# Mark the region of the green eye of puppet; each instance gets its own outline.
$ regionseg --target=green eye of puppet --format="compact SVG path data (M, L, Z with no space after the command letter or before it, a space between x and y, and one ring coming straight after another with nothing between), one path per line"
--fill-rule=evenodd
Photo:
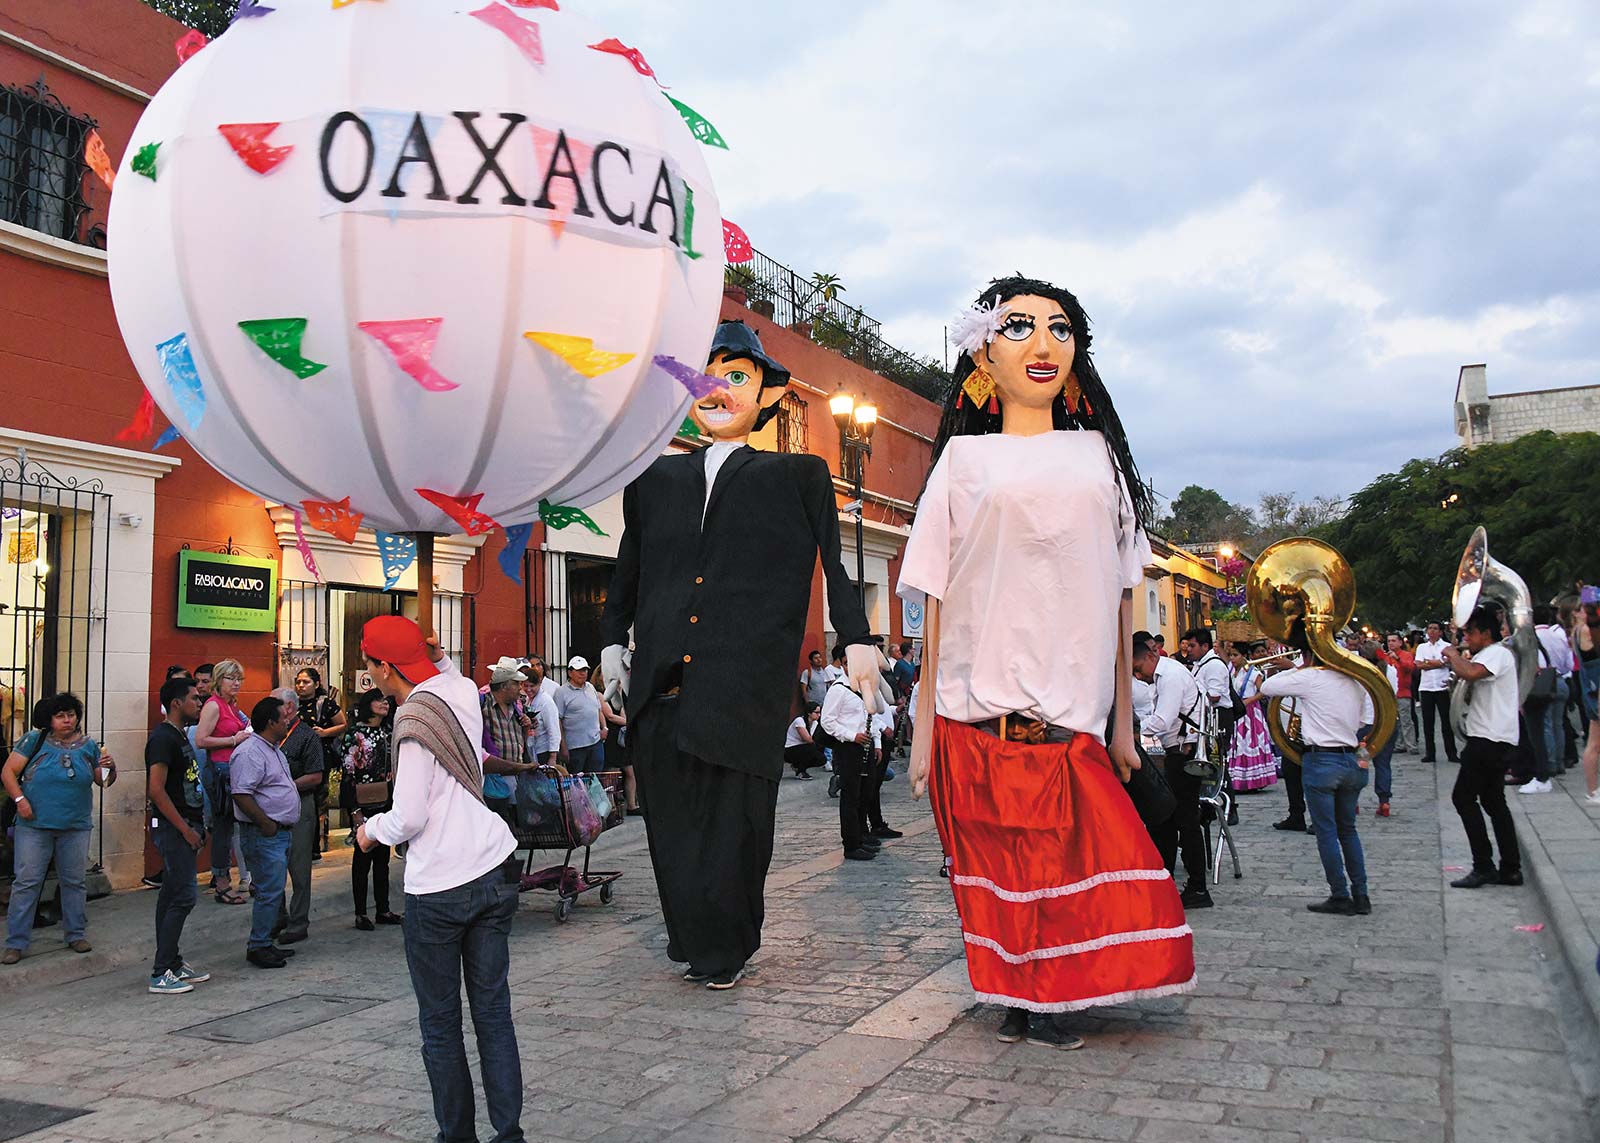
M729 386L740 387L745 385L751 380L751 376L746 372L738 370L734 370L727 373L724 379Z

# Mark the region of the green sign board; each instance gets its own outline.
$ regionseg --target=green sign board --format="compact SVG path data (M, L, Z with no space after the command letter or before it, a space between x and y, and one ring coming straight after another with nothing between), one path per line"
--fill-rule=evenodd
M276 628L277 561L240 556L185 550L180 552L177 612L177 626L182 627L270 633Z

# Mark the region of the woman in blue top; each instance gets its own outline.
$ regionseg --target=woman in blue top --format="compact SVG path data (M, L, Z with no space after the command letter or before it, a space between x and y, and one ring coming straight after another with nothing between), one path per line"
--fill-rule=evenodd
M16 964L29 945L40 891L53 857L59 881L65 940L72 951L88 954L85 877L92 820L92 785L113 785L117 773L111 756L83 732L83 704L75 695L64 693L42 700L33 711L33 730L19 742L0 770L0 780L17 807L14 853L15 874L8 912L8 936L0 964Z

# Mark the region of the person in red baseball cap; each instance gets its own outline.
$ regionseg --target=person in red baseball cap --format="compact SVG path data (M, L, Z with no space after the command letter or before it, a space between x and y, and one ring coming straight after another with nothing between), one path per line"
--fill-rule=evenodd
M483 792L482 716L477 689L410 618L380 615L363 626L361 648L376 687L397 704L393 740L395 764L391 809L364 820L355 837L362 849L407 842L403 933L422 1034L422 1051L441 1139L476 1139L473 1085L464 1048L460 996L463 974L474 1021L489 1119L498 1141L521 1143L522 1072L510 1007L508 933L517 904L519 875L515 838L502 818L487 806Z

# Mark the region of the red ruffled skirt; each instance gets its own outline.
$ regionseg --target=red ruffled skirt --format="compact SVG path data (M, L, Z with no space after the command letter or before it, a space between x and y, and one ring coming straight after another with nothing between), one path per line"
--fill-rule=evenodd
M1036 745L1002 740L941 716L935 720L930 795L964 935L970 979L980 1001L1044 1012L1066 1011L1182 992L1195 986L1192 937L1176 887L1113 770L1104 745L1080 732L1068 743Z

